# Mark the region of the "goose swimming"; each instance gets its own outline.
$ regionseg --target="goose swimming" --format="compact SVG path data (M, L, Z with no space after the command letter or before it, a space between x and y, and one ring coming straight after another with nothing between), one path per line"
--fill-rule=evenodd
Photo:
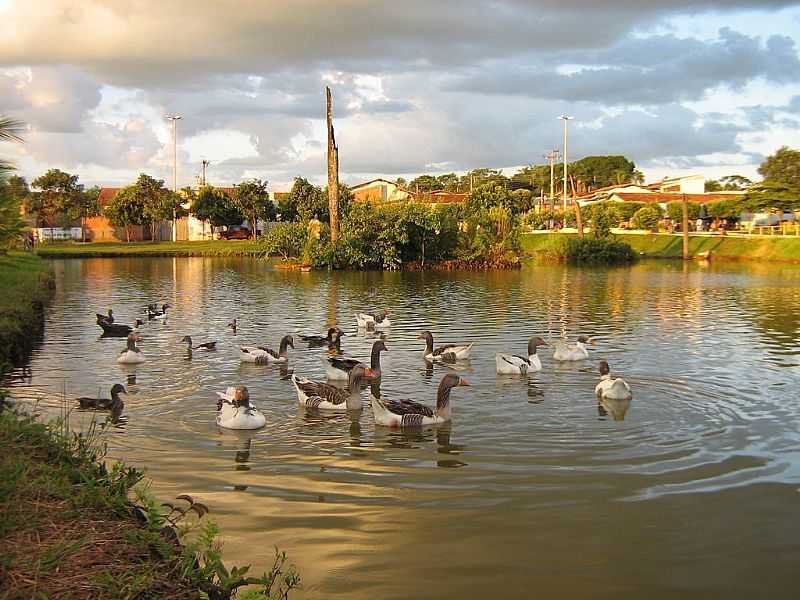
M362 313L356 313L357 326L360 328L371 329L387 329L391 327L391 322L388 316L391 311L388 309L385 309L376 314Z
M102 321L112 324L114 323L113 309L108 309L107 315L99 314L101 313L96 313L97 320L98 324Z
M592 343L591 338L582 335L577 338L576 344L569 344L563 340L560 340L555 343L555 350L552 358L558 361L578 361L588 359L589 355L587 344Z
M136 342L140 340L140 337L135 332L128 334L126 350L121 351L116 361L121 364L137 364L145 362L145 358L141 350L137 347Z
M283 363L288 362L288 347L294 349L293 336L287 335L281 339L278 352L264 346L240 346L240 357L242 361L255 363L256 364Z
M188 335L183 337L180 341L180 343L186 343L189 350L193 350L212 351L216 350L216 341L209 342L205 342L197 345L193 345L192 338Z
M172 307L170 304L166 303L161 305L161 310L156 309L154 305L149 305L147 311L148 319L165 319L167 315L167 310Z
M439 385L437 392L437 401L435 409L411 400L388 400L373 391L371 395L371 403L376 424L391 427L417 427L441 424L451 420L450 395L452 388L459 386L468 386L470 385L465 379L451 373L444 376Z
M76 399L81 409L115 410L117 407L121 413L121 409L125 406L118 394L128 394L122 384L114 384L110 391L111 398L103 398L81 397Z
M235 334L237 330L237 318L235 318L230 322L228 323L227 327L231 329L232 329L233 333Z
M325 367L326 377L332 380L348 380L350 371L357 365L362 362L352 358L338 357L323 357ZM371 378L379 378L381 374L380 353L389 351L382 340L378 340L373 343L371 352L370 367L367 376Z
M136 319L134 326L124 325L126 324L112 323L108 322L106 318L100 319L104 316L98 314L97 324L103 329L103 335L110 337L124 337L137 330L140 326L144 324L141 319Z
M538 337L531 337L528 344L528 359L521 356L500 353L496 354L496 369L498 374L527 374L525 373L540 371L542 367L540 358L537 353L537 347L549 345L542 338Z
M424 339L426 342L426 349L424 353L424 359L432 361L455 362L453 361L468 359L473 343L466 345L445 344L434 349L433 342L433 336L430 331L423 331L418 335L418 339Z
M301 335L300 339L308 344L309 347L318 347L327 344L330 349L340 349L340 338L344 336L344 334L340 328L336 327L329 328L326 336L316 335Z
M248 388L240 385L227 388L225 393L217 392L218 396L216 423L221 427L228 429L236 429L241 430L262 428L266 422L264 414L251 404Z
M632 393L629 384L622 378L612 378L607 361L600 361L598 370L601 376L599 383L595 386L595 392L599 398L607 400L620 400L624 401L632 399Z
M361 394L363 380L368 373L368 369L362 364L357 364L350 370L348 389L342 389L326 383L313 381L297 375L292 375L292 381L297 392L299 405L309 408L340 411L349 410L360 410L363 405Z

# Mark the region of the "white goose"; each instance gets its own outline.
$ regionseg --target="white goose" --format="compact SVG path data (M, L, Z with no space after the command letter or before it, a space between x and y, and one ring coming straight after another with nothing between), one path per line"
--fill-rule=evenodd
M391 322L388 316L391 311L385 309L376 314L358 313L356 315L357 324L358 328L369 329L389 329L391 326Z
M528 344L528 359L520 356L500 353L496 354L496 368L498 374L525 374L532 372L540 371L542 368L541 360L537 353L537 346L545 346L548 344L539 337L531 337Z
M122 350L117 358L117 362L121 364L139 364L145 362L145 358L141 350L137 347L136 342L140 340L140 336L135 333L130 333L127 338L127 342L126 349Z
M294 349L293 338L291 335L286 335L281 340L278 352L264 346L240 346L240 359L245 362L251 362L257 364L284 363L288 362L288 352L287 347Z
M362 382L366 374L366 366L358 363L350 372L348 389L342 389L326 383L313 381L297 375L292 375L292 381L297 392L299 405L309 408L314 408L333 411L360 410L363 405L361 394Z
M598 397L605 400L617 400L628 401L632 399L632 393L629 384L622 378L613 378L610 374L608 362L604 360L599 362L599 370L601 377L599 383L595 386L595 391Z
M375 388L372 388L371 401L375 421L377 425L392 427L421 427L441 424L451 420L450 394L453 387L470 385L466 380L451 373L444 376L437 390L437 403L435 409L411 400L388 400L375 394Z
M591 338L582 335L577 338L576 344L568 344L565 340L560 340L555 343L555 350L552 358L558 361L578 361L588 359L589 355L587 345L592 343Z
M423 331L418 335L418 339L424 339L426 342L426 349L424 353L424 358L429 361L453 362L457 360L464 360L469 358L470 353L473 343L466 345L445 344L434 349L433 342L433 337L430 331Z
M228 429L236 429L241 430L262 428L266 422L264 414L257 409L250 402L248 389L244 386L227 387L226 393L217 392L219 399L217 405L217 411L216 422L218 426Z

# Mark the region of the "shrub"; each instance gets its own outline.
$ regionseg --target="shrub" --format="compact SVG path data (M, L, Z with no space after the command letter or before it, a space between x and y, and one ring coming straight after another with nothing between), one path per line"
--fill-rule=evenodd
M667 203L667 215L669 219L678 222L682 222L683 216L683 202L679 201ZM700 210L700 206L699 203L692 202L688 202L688 218L692 221L698 218Z
M276 225L269 230L259 241L259 247L264 254L271 255L279 254L285 260L291 257L299 257L303 251L308 239L308 234L307 225L303 223L286 222Z
M636 257L632 248L629 244L611 239L579 238L570 237L563 248L564 257L568 262L576 264L623 264L633 262Z
M623 219L619 210L615 203L609 203L605 202L587 207L591 211L588 211L587 219L591 222L594 237L602 239L608 237L612 227L618 227Z
M662 212L660 208L657 204L649 204L636 211L631 218L631 223L635 229L653 230L657 228L662 216Z
M543 230L548 228L550 221L554 219L555 215L554 211L547 209L537 212L532 209L526 213L523 219L523 223L534 230Z
M707 206L709 216L724 219L733 219L738 220L744 210L744 204L741 199L734 198L710 203Z

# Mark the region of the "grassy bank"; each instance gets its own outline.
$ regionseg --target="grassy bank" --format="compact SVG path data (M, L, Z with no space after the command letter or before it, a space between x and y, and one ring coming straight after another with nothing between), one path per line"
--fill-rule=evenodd
M165 241L161 242L107 242L78 243L74 242L45 244L37 246L36 251L39 256L50 258L77 258L131 256L223 256L254 255L261 254L253 241L241 240L215 240L213 241L176 242Z
M707 252L711 253L712 258L718 258L738 260L758 260L782 262L800 262L800 238L711 236L689 236L689 253L691 258ZM619 240L630 244L635 252L646 257L659 258L682 258L682 237L678 235L625 234L617 236ZM545 254L557 244L560 237L573 234L559 234L545 233L522 235L522 244L524 251L533 254Z
M143 478L138 470L119 464L107 470L99 450L102 446L96 429L79 436L57 424L49 427L7 409L0 413L0 599L52 598L154 598L223 600L236 597L245 600L284 598L300 581L291 568L286 568L286 555L276 553L273 569L259 578L246 577L247 568L224 568L214 525L206 516L208 508L187 496L178 496L173 507L160 507L137 488L138 506L129 500L132 488ZM244 586L256 586L240 593Z
M44 324L44 307L50 295L52 281L48 264L37 256L19 253L0 256L0 332L0 377L12 366L21 363L30 353L34 345L42 336Z

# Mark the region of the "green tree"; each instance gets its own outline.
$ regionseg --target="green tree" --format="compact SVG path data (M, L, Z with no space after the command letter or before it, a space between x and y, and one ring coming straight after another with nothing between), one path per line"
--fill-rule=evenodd
M133 196L137 199L130 202L130 207L141 207L141 214L131 223L137 225L149 225L151 232L151 240L155 240L155 228L160 221L173 219L173 216L180 217L183 211L181 205L183 201L181 197L165 187L164 181L156 179L142 172L134 184L126 188L128 194Z
M21 143L23 141L20 135L25 129L24 123L20 121L4 115L0 115L0 142L17 142ZM0 175L13 171L15 167L13 163L4 159L0 159Z
M315 217L323 222L327 222L329 218L329 206L327 196L321 188L312 184L302 177L296 177L289 194L281 202L280 207L282 221L307 221Z
M116 194L116 195L107 205L104 210L104 214L113 225L124 228L126 235L126 241L130 243L131 227L138 225L143 225L147 223L145 212L144 198L137 190L135 185L125 187Z
M488 209L493 207L500 206L511 208L513 204L512 196L504 186L494 183L488 183L477 187L470 193L464 208L468 214L476 212L482 209Z
M253 240L257 238L257 223L259 219L266 221L274 221L277 215L275 206L270 198L267 188L268 183L266 180L252 179L235 186L231 199L232 204L245 216L250 224Z
M50 169L44 174L33 180L32 187L37 188L41 191L32 197L30 205L32 212L36 213L39 220L49 219L60 217L62 222L76 212L80 213L80 206L84 204L84 186L78 182L80 176L67 173L58 169Z
M765 182L776 183L782 183L795 190L800 190L800 151L783 146L774 154L766 159L760 166L758 171L763 177Z
M425 193L435 191L441 189L436 176L425 174L417 177L410 182L408 186L408 189L413 192Z
M785 183L769 181L766 181L750 187L742 199L742 206L748 210L756 212L763 212L773 209L777 209L785 212L787 211L800 210L800 191Z
M716 180L706 180L705 185L705 192L734 191L746 191L753 183L749 178L739 175L729 175Z
M24 223L20 215L20 204L18 199L14 194L11 186L8 181L0 176L0 253L5 254L8 248L18 240L24 229Z
M682 224L683 214L683 201L675 201L667 204L666 208L667 210L667 217L671 220ZM688 219L692 221L696 220L700 213L700 204L695 202L688 202Z
M242 223L244 217L233 204L229 196L224 190L210 186L205 186L197 193L192 201L190 210L197 218L210 223L213 237L216 227L236 225Z

